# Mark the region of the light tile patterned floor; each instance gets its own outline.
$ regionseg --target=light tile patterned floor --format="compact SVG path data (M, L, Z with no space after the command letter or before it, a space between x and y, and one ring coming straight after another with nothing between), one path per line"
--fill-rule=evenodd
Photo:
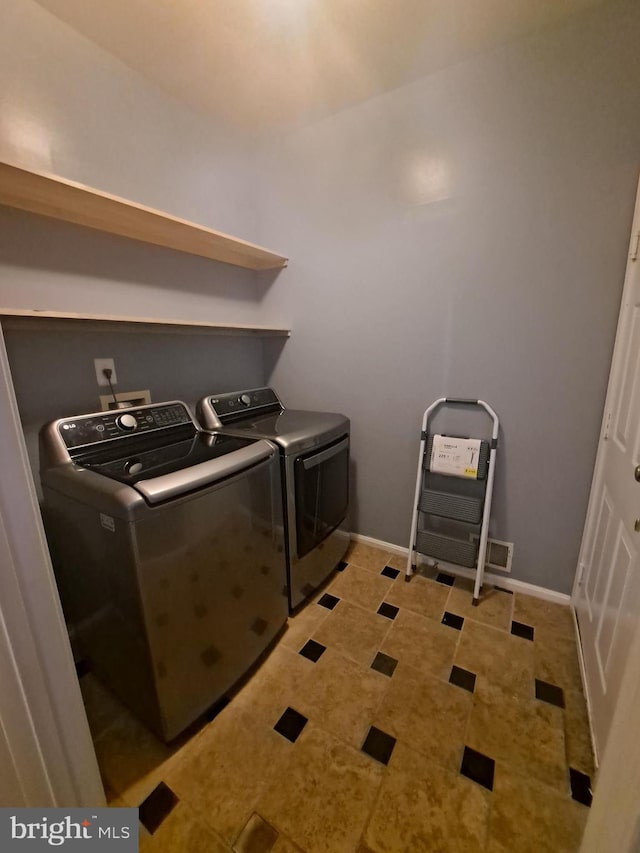
M349 550L343 570L294 618L272 653L233 699L211 722L168 747L149 734L89 673L81 681L103 777L113 804L142 805L141 817L154 834L143 834L142 851L213 851L336 853L466 852L515 853L577 851L588 812L583 804L594 769L570 609L526 596L486 587L479 607L471 607L471 583L461 578L415 576L408 585L402 577L403 559L357 542Z

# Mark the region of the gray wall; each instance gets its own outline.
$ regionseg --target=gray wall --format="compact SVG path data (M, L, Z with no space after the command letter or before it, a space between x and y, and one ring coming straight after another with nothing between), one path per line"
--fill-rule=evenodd
M639 70L640 8L636 2L607 3L559 28L505 47L402 88L279 140L256 160L248 141L183 108L29 0L5 0L0 38L0 158L57 173L279 249L292 256L290 268L278 276L252 276L221 265L5 210L1 211L0 296L1 305L295 326L291 342L264 342L273 382L290 405L342 410L353 418L356 530L382 539L406 545L421 411L440 394L483 396L497 408L503 423L493 534L516 542L513 576L564 591L570 589L584 516L613 341L640 150ZM248 376L258 369L253 342L242 339ZM56 398L61 381L54 376L41 395ZM18 384L34 389L39 377L34 373ZM85 345L82 360L99 355Z
M234 136L213 120L199 116L157 90L117 60L74 32L31 0L3 0L0 41L0 159L61 175L244 238L255 238L253 160L248 139ZM104 234L0 206L0 306L247 324L280 325L277 318L268 316L261 302L275 274L253 272ZM115 356L120 390L150 388L154 401L177 397L192 402L207 392L263 383L262 342L258 339L188 335L63 331L53 326L50 331L7 332L7 347L32 466L37 477L37 430L49 419L98 409L97 391L92 358Z
M587 502L619 306L640 154L640 6L637 2L607 3L559 28L514 43L367 102L279 140L264 157L261 241L286 245L293 261L267 295L267 308L290 318L296 333L271 366L272 381L290 405L345 411L352 419L356 484L355 530L400 545L407 545L421 416L428 403L441 395L482 397L496 407L502 425L492 535L516 542L512 577L565 592L571 589Z
M101 410L99 395L109 393L109 388L97 388L93 357L115 358L118 381L116 392L149 389L152 403L181 398L195 412L195 403L206 394L262 385L264 380L262 341L256 338L137 331L119 332L92 324L88 329L61 329L61 324L38 320L22 321L17 325L10 320L3 331L34 479L39 489L38 430L52 419Z
M3 0L0 36L0 159L57 174L252 241L256 231L252 140L231 134L225 126L195 113L154 88L140 76L58 20L32 0ZM278 318L268 316L262 302L274 274L251 275L219 263L137 243L3 208L0 212L0 306L51 309L109 314L126 314L235 323L278 325Z

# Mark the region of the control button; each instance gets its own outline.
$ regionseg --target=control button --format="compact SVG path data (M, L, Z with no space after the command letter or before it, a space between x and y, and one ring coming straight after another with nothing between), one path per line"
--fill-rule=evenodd
M146 417L146 421L151 423L152 421L153 423L153 416L151 415L147 415Z
M124 414L116 418L116 423L121 430L128 431L132 431L136 429L137 425L136 419L133 415L129 414Z
M136 459L132 459L127 461L124 466L125 472L131 474L137 474L142 470L143 466L142 462Z
M239 400L243 405L248 407L251 403L251 399L249 395L245 394L243 394L239 399Z
M102 432L106 429L105 428L103 424L100 424L96 425L96 429L98 432Z

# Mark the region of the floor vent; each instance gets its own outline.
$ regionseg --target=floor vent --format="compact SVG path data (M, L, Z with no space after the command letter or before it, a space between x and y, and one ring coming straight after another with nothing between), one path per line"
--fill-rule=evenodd
M487 542L487 553L485 561L485 569L492 569L507 573L511 572L514 545L513 543L489 538ZM470 537L472 541L477 542L479 537L475 534Z

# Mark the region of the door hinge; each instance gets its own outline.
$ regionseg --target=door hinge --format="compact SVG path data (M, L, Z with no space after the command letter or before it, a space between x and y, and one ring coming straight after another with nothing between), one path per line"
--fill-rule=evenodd
M584 572L585 570L585 566L584 562L580 561L578 565L577 576L576 581L577 585L581 585L583 581Z
M631 243L630 258L632 261L636 261L638 257L640 249L640 229L632 236Z
M610 410L607 414L603 435L603 440L607 440L609 436L609 431L611 423L612 414Z

